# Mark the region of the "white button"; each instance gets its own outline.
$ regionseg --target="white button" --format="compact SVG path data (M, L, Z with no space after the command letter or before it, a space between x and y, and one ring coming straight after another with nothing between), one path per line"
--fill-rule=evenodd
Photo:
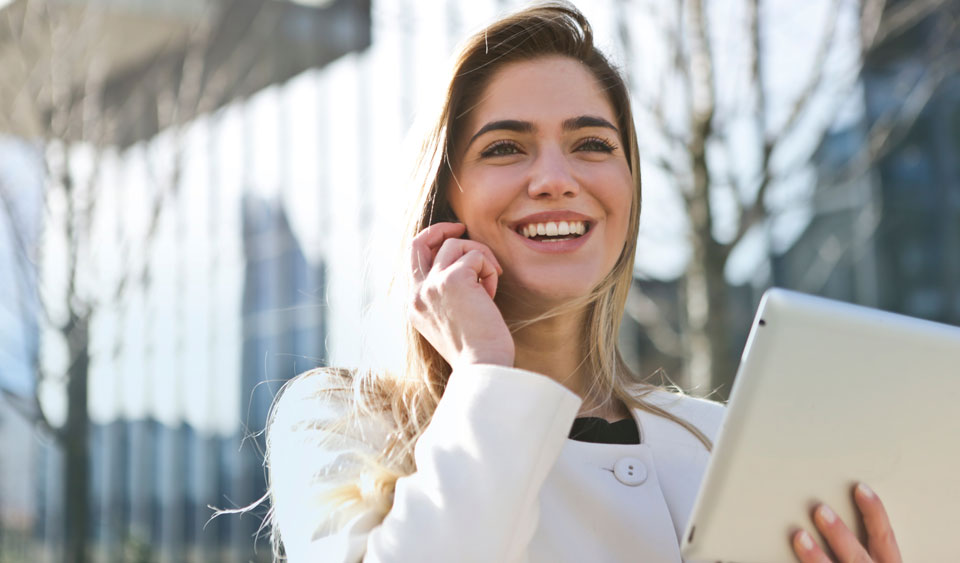
M617 479L622 483L629 486L637 486L643 483L647 478L647 469L643 463L639 459L628 457L619 460L614 467L614 473Z

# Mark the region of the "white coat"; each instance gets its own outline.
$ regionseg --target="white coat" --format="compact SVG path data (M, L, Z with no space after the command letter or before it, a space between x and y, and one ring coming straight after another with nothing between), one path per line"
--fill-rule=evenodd
M336 529L319 506L322 487L318 474L329 476L360 451L372 453L390 430L372 420L357 436L341 436L333 448L316 448L317 426L303 421L338 416L344 405L318 404L315 384L308 377L291 386L281 399L270 433L270 459L276 521L289 561L294 563L339 561L402 562L681 562L679 545L708 460L708 451L690 432L670 420L639 410L633 411L643 443L635 445L588 443L567 439L581 399L548 377L517 369L480 364L454 373L428 428L415 446L416 472L397 481L392 508L383 518L373 509ZM725 412L721 404L657 390L646 399L693 424L713 440Z

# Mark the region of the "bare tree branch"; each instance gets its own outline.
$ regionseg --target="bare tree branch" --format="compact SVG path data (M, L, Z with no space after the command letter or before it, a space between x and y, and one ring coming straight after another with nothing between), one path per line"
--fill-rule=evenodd
M672 21L663 23L662 27L665 31L669 59L673 66L673 70L679 77L684 86L681 95L687 95L686 106L692 106L690 66L684 44L682 31L684 18L684 0L672 3L675 8L675 12L672 17Z
M803 275L797 284L797 289L804 292L813 293L820 293L844 256L860 253L862 249L871 239L879 227L882 219L882 214L860 209L854 227L862 235L843 242L836 234L832 234L819 246L815 261L807 267Z
M946 19L942 24L938 38L923 59L930 61L913 84L902 83L904 87L910 89L896 92L894 96L904 102L888 108L870 124L866 134L866 140L857 152L848 159L844 166L821 181L830 184L841 184L860 176L889 154L913 127L930 100L944 81L960 72L960 53L949 46L949 42L960 27L955 19ZM801 154L789 165L776 173L774 181L792 176L808 165L809 157ZM825 139L831 123L824 123L820 132L821 144ZM838 99L834 107L828 114L833 116L844 100Z
M645 329L644 333L659 351L667 355L678 358L682 356L683 349L681 336L677 331L673 330L655 301L634 287L628 295L625 311L632 320Z
M725 380L731 365L724 339L728 320L725 306L730 300L724 271L731 252L754 227L776 217L780 210L770 207L770 195L786 178L810 169L810 157L818 146L817 139L827 140L838 115L864 77L864 61L872 60L878 46L922 24L929 36L928 25L937 27L933 45L957 33L955 10L944 0L920 0L889 3L885 0L862 0L859 4L861 58L853 64L833 58L848 30L842 18L855 15L856 8L840 0L831 0L817 6L825 10L820 35L814 38L809 69L785 104L771 102L773 93L764 74L767 45L763 45L768 22L759 0L746 0L746 67L749 71L749 95L738 98L752 101L754 113L746 115L718 107L713 54L710 48L705 6L698 0L673 3L683 15L677 34L666 31L664 85L675 70L682 79L689 104L679 108L680 96L658 87L647 105L653 126L662 130L667 141L681 137L688 161L680 167L672 165L672 149L646 158L645 162L673 174L685 168L691 179L681 184L690 226L691 255L682 286L684 308L682 315L684 360L691 382L712 373ZM851 172L863 172L894 147L911 128L946 76L959 72L960 55L943 52L943 56L924 59L924 78L897 98L905 101L892 111L866 126L867 145L848 162ZM712 201L719 201L732 189L738 213L736 228L730 240L718 240L713 232ZM755 130L756 160L749 159L750 170L738 164L733 155L744 154L743 139ZM801 132L813 141L794 162L780 162L783 152L801 140ZM675 135L670 126L670 117L685 110L690 112L684 135ZM776 123L771 120L772 110L786 109ZM850 64L848 73L839 67Z
M944 79L960 70L960 64L955 61L941 61L928 69L905 98L903 103L900 107L892 108L886 112L874 123L869 132L867 148L874 162L888 153L906 134L915 122Z
M21 417L40 428L43 432L57 440L60 440L62 433L50 423L39 403L39 396L36 392L30 398L26 398L11 392L6 389L0 388L0 393L15 412L17 412Z
M712 120L715 107L715 82L712 53L707 28L707 17L705 8L702 0L689 0L688 18L691 29L689 70L692 100L692 122L707 126L707 132Z
M810 105L815 93L822 87L826 66L826 61L837 38L837 14L840 8L840 0L833 0L828 9L827 25L817 49L810 76L793 103L791 113L779 131L771 136L769 141L774 147L790 134L796 125L800 117Z
M913 0L908 2L897 2L890 6L883 15L882 19L866 45L867 49L875 48L910 29L914 28L920 21L949 4L949 0Z
M17 214L4 178L0 178L0 204L8 221L9 231L14 248L18 273L15 277L19 286L21 315L25 320L31 316L26 307L27 295L32 293L34 297L43 320L49 324L53 324L50 317L48 308L37 292L35 283L37 278L38 264L33 252L29 249L24 236L26 228L17 218ZM33 282L33 291L30 291L27 286Z
M886 10L887 0L862 0L860 6L860 45L861 53L868 52L876 42L876 38L880 28Z
M772 143L764 142L762 152L762 160L765 164L760 173L759 185L753 203L746 207L741 203L737 230L733 238L723 245L723 258L724 262L728 259L732 251L742 240L752 227L763 221L766 217L766 195L770 188L773 178L769 163L773 148Z
M759 5L759 0L748 0L747 5L748 33L750 38L748 54L748 63L750 71L750 81L753 91L756 115L759 122L757 127L762 139L766 137L766 116L767 108L763 70L761 63L760 14Z
M756 195L751 205L741 204L737 231L731 241L724 246L724 261L728 258L733 249L740 243L753 226L766 219L766 196L773 181L774 176L771 169L771 157L778 146L786 139L790 137L800 118L811 104L815 94L823 86L827 59L837 39L837 14L840 8L840 0L833 0L828 8L827 25L818 44L810 74L791 106L791 111L784 123L776 133L768 134L765 117L767 112L762 80L762 72L759 57L760 50L759 37L759 18L757 0L751 0L750 29L752 41L751 58L751 78L754 82L755 95L758 96L758 132L762 141L760 173Z
M712 54L707 31L706 12L702 0L689 0L687 14L691 31L689 69L691 96L690 121L690 139L688 145L693 181L692 191L686 199L686 205L696 236L705 236L705 241L711 237L713 219L709 194L709 171L706 159L706 144L712 132L712 125L715 108L715 91Z

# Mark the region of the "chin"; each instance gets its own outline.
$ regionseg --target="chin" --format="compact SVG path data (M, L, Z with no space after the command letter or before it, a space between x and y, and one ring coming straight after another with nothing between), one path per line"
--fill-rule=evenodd
M568 279L558 277L551 279L540 278L532 280L528 279L511 280L504 285L504 293L525 305L537 308L544 308L560 306L568 302L588 296L602 280Z

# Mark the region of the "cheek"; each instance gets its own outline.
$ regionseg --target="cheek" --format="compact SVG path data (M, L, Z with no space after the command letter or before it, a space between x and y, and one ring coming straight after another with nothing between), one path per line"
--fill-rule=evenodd
M513 200L514 191L509 187L515 184L515 175L504 169L493 169L480 173L469 174L461 177L459 187L455 186L448 196L458 218L467 225L468 231L476 235L475 240L492 235L499 227L501 218Z
M630 219L630 213L634 198L636 195L633 180L628 171L618 171L603 179L601 191L598 197L610 216L618 226L623 226L624 234Z
M619 257L628 239L631 223L631 209L635 195L632 177L627 173L626 178L621 174L611 177L605 185L602 203L607 210L610 229L607 234L608 246L611 257Z

